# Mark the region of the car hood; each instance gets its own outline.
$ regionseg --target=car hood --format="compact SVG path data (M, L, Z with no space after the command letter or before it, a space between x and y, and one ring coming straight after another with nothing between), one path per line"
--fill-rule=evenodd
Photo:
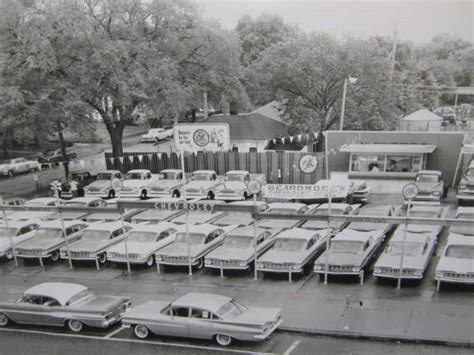
M162 179L164 180L160 180L156 181L149 185L150 189L152 190L157 189L155 190L160 190L168 188L174 187L180 184L180 181L178 180Z
M230 190L232 191L239 190L237 191L243 190L246 188L246 184L242 182L234 181L230 182L226 182L221 185L217 190L220 191Z
M385 223L367 222L352 222L346 227L349 229L361 231L372 231L381 230L381 231L385 230L388 226L389 225Z
M61 238L51 239L43 239L36 237L33 238L18 245L16 247L20 249L35 249L46 250L54 248L61 245L65 243L65 239Z
M135 306L129 309L124 313L123 318L123 322L130 318L149 319L153 319L161 315L160 311L168 305L169 305L169 302L152 301L148 301L148 302Z
M123 185L124 188L137 188L145 186L147 183L147 181L145 180L124 180Z
M84 302L79 304L71 307L83 311L102 312L110 312L119 309L127 299L119 297L113 296L96 296Z
M188 254L187 244L185 243L172 243L172 244L162 249L158 252L159 255L170 256L187 256ZM196 256L207 248L207 244L200 244L198 245L190 245L190 252L191 256Z
M384 252L379 258L374 267L383 267L399 269L400 265L401 257L400 255L389 255ZM403 269L423 269L426 258L419 256L413 256L405 255L403 261Z
M281 311L279 308L265 308L249 307L246 311L231 320L223 320L225 321L229 321L241 324L264 326L267 323L276 321L280 315Z
M360 266L365 258L365 253L334 253L330 252L328 256L328 264L333 265ZM326 253L323 253L318 259L317 264L325 264L326 260Z
M210 253L205 257L209 259L230 260L241 260L245 261L251 259L254 255L254 251L253 247L245 248L246 249L238 248L229 248L225 247L225 248L221 246Z
M152 138L153 136L152 135L147 133L148 134L144 134L140 137L145 138Z
M474 263L472 259L467 259L448 257L441 257L435 271L445 271L459 273L474 273Z
M100 181L95 181L90 184L86 187L85 186L86 191L88 189L94 188L92 189L103 189L111 187L111 181L107 180L98 180Z
M309 220L303 224L302 228L311 229L323 229L327 228L327 221L321 220ZM331 228L339 229L343 226L345 222L343 221L331 221L330 224Z
M467 181L465 182L472 184L470 183L474 183L474 176L464 176L463 179Z
M0 237L0 251L2 251L6 249L9 249L11 246L9 238L5 237ZM13 244L15 245L15 238L19 238L17 237L12 237Z
M472 227L466 226L451 226L449 230L450 233L455 233L459 234L464 235L474 236L474 230Z
M273 219L263 219L257 222L257 226L266 228L279 229L286 228L292 226L298 222L298 220L282 219L277 219L279 220Z
M69 250L73 252L79 252L83 251L92 252L98 251L106 247L111 243L114 241L112 240L106 239L108 240L100 241L80 240L73 243L69 245Z
M152 252L161 245L163 245L162 243L158 242L145 243L139 242L135 242L127 241L127 249L129 254L147 254ZM106 251L113 252L121 254L125 254L126 252L125 247L125 243L121 242L113 246Z
M413 224L409 224L408 227L407 231L411 232L420 233L437 233L439 226L435 225L431 225ZM405 227L406 226L402 225L398 228L403 231Z
M440 182L434 182L436 183L430 182L416 182L416 184L420 190L421 191L429 192L434 189L435 190L439 191L443 189L443 184Z
M260 262L285 263L293 263L295 264L303 262L306 253L302 252L273 250L273 248L257 259Z
M191 181L186 185L186 189L195 189L208 188L212 187L217 183L214 181Z

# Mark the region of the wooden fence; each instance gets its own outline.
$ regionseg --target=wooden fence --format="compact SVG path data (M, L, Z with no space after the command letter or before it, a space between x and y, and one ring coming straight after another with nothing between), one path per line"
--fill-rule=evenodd
M301 157L308 153L294 152L265 152L261 153L253 152L248 153L230 152L198 152L197 154L185 153L184 161L186 172L192 172L198 170L215 170L219 176L230 170L246 170L252 173L265 174L267 183L312 184L321 179L325 178L325 172L324 155L318 154L318 168L311 174L305 174L298 168L298 164ZM176 169L181 168L181 160L178 153L134 152L126 152L122 158L112 157L112 153L105 153L107 169L115 169L124 172L134 169L149 169L153 173L157 173L164 169L172 168Z

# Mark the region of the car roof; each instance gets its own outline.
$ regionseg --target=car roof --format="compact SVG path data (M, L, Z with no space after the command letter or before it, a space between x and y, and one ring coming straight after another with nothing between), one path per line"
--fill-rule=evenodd
M226 175L233 174L248 174L249 172L245 170L229 170L231 171L227 171L226 174Z
M443 208L440 206L420 205L415 205L410 208L410 212L418 212L416 211L423 212L432 212L439 213L439 211Z
M131 173L146 173L151 172L147 169L133 169L126 172L128 173L126 174Z
M188 293L178 298L172 302L172 306L183 307L193 307L207 310L215 313L225 304L232 300L231 298L225 296L213 294L199 293Z
M317 234L319 234L317 231L299 228L293 228L291 229L285 230L276 236L277 239L284 238L299 239L303 239L307 241L311 239Z
M474 239L473 237L455 233L449 233L447 241L447 245L467 245L474 246Z
M433 170L420 170L422 171L418 171L417 175L424 174L431 174L441 176L442 174L442 172L441 171Z
M199 233L206 234L206 235L218 229L223 229L222 227L206 223L204 224L200 224L192 225L192 228L190 228L190 233Z
M160 173L168 173L166 172L179 173L183 171L180 169L163 169L165 170L161 170Z
M348 228L343 230L334 237L333 240L348 241L356 241L365 242L372 234L371 232L359 231L353 230Z
M237 228L228 233L229 236L249 236L254 237L254 226L245 226L243 227ZM257 236L264 232L268 232L269 230L265 228L261 227L256 227L257 232Z
M307 205L300 203L282 202L275 202L273 203L268 204L268 208L270 209L275 208L284 208L295 209L297 210Z
M197 170L193 172L193 174L196 173L206 173L204 174L217 173L213 170Z
M406 241L420 242L424 242L430 237L430 233L416 233L407 231L406 237ZM402 242L404 238L404 231L402 230L396 230L396 231L391 238L389 242L394 241Z
M39 284L28 289L24 293L27 295L34 295L51 297L57 300L61 305L65 305L72 297L78 293L88 289L86 286L81 285L72 283L54 282L47 282L45 283Z
M98 200L102 200L101 198L95 197L76 197L78 198L74 198L65 202L65 204L79 202L83 202L88 203L92 201Z
M348 207L350 207L350 204L344 203L331 203L331 209L345 209ZM327 203L323 203L325 204L321 204L317 209L327 209L329 208L329 204Z
M40 223L39 228L58 228L62 229L62 225L60 220L56 218L56 220L45 221ZM80 220L63 220L64 228L67 228L73 225L80 224L87 224L87 223Z
M185 228L181 225L179 225L164 221L156 224L139 224L133 225L133 230L132 228L131 232L139 231L144 232L152 232L158 234L168 229L172 228L177 230L180 231Z
M8 224L9 228L13 228L17 229L33 224L41 224L41 221L32 219L28 220L8 220ZM4 221L2 220L0 220L0 227L6 227L6 225Z
M122 225L121 221L114 221L112 222L102 222L91 224L88 228L87 226L86 230L103 231L112 231L116 229L118 229L122 227ZM125 225L130 225L127 223L125 223Z
M39 198L36 198L26 201L25 204L34 203L42 203L47 204L52 202L56 202L57 200L56 198L52 197L43 197Z
M474 214L474 207L458 207L456 214L456 217L461 214L463 213L468 214Z

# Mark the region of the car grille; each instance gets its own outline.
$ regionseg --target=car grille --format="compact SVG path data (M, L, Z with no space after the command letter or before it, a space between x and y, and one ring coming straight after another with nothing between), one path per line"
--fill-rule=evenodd
M152 191L161 192L165 191L164 190L164 188L158 187L155 187L151 188Z
M329 265L329 271L338 272L342 272L351 271L353 267L354 266L346 265Z
M122 192L132 192L133 190L133 188L128 187L124 187L122 190Z
M25 249L17 248L16 250L17 254L23 255L40 256L44 250L40 249Z
M73 258L86 258L90 257L91 252L83 251L70 251L70 256Z
M199 193L200 191L199 189L191 188L190 189L186 189L186 192L193 193Z
M181 263L189 261L187 256L163 256L162 259L162 261L170 263Z
M120 253L112 252L108 255L112 258L123 259L127 259L127 255L124 253ZM129 259L138 259L140 255L139 254L135 254L129 253Z
M98 187L88 187L89 192L90 191L95 191L93 192L97 191L100 191L100 188Z
M268 263L264 263L263 268L274 269L282 270L286 270L292 267L294 265L290 263L274 263L266 262Z
M393 268L383 267L385 268L380 268L381 272L380 272L381 274L392 275L398 275L400 271L400 269L398 268ZM415 271L414 269L402 269L402 275L414 275Z
M468 280L474 279L474 273L465 273L447 272L443 272L443 276L446 277L460 279L470 279Z
M467 188L470 189L474 190L474 184L467 184Z
M211 259L211 264L220 266L222 264L223 267L230 266L228 267L235 266L239 266L240 263L244 261L240 260L225 260L215 259Z

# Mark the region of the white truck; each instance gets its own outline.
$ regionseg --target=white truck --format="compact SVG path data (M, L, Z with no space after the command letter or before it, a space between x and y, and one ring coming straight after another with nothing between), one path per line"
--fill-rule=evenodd
M187 199L214 199L216 194L216 190L218 186L222 184L223 180L223 176L218 176L214 170L200 170L193 172L190 181L185 185L180 188L180 195L184 197L185 195Z
M114 198L117 193L114 188L113 183L116 180L123 181L123 176L121 172L117 170L109 170L98 173L95 181L84 187L84 192L86 196L93 196L105 198Z
M153 182L157 180L157 176L153 175L150 170L144 169L135 169L127 172L123 181L123 186L121 190L121 196L132 197L139 197L142 199L146 199L148 195L149 187Z
M161 140L166 140L164 139L168 138L168 134L166 130L162 128L152 128L145 134L141 136L141 142L144 143L152 143L157 142Z
M177 169L166 169L161 171L158 175L158 179L152 180L148 187L147 192L148 197L156 198L171 197L175 197L179 198L181 195L180 189L183 185L183 175L181 170Z
M258 181L262 185L266 182L264 174L251 174L247 171L243 170L231 170L226 173L224 179L223 183L216 188L215 193L215 200L232 201L241 201L245 200L253 194L248 191L248 183L254 180Z
M12 177L17 174L30 171L35 171L39 169L39 166L37 161L28 160L24 158L16 158L14 159L10 159L0 162L0 175Z
M470 201L474 201L474 160L472 160L469 165L467 169L461 178L458 187L456 196L458 204L461 205L465 202Z

